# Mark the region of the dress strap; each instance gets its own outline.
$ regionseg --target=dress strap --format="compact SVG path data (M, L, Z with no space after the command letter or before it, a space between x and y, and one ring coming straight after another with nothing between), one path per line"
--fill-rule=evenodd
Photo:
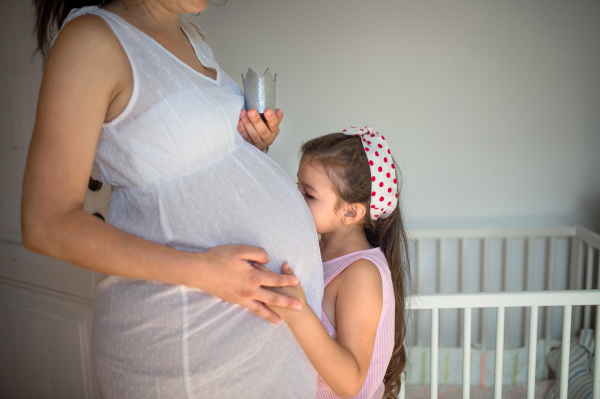
M86 6L79 8L73 8L64 20L60 28L54 35L50 44L53 45L60 32L64 27L68 23L77 17L89 14L93 14L98 10L98 6Z
M323 263L325 287L336 277L350 265L358 260L363 259L368 260L375 264L379 269L382 262L386 265L385 257L379 247L367 250L357 251Z

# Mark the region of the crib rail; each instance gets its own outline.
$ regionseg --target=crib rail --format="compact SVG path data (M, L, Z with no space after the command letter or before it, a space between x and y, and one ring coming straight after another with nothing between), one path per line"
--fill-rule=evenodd
M574 290L570 291L511 292L458 294L435 294L409 298L407 309L416 310L431 310L431 369L430 386L431 398L437 398L438 382L439 309L463 309L463 399L470 399L470 387L471 313L472 308L497 308L496 327L496 342L494 399L502 398L502 370L505 323L505 308L510 307L529 307L529 326L528 343L529 349L527 388L527 399L534 399L536 346L539 307L562 306L564 310L563 317L560 394L560 399L566 399L568 390L568 376L572 311L573 306L596 306L597 312L595 333L596 345L600 342L600 294L600 290ZM600 356L595 355L593 399L600 399ZM402 383L399 398L405 399L405 387Z
M412 276L417 295L448 292L481 292L522 290L526 292L542 289L550 291L559 290L583 290L600 289L600 235L581 226L560 227L506 228L450 229L419 229L410 231L412 260ZM512 309L507 312L505 322L511 333L505 336L504 347L513 348L526 344L529 336L529 307L524 310ZM472 321L477 327L473 341L485 349L493 345L493 317L484 309L473 314ZM560 323L552 322L560 317L559 310L546 307L538 315L543 326L542 333L546 343L545 353L549 350L549 342L560 333ZM441 342L456 339L456 345L464 335L463 326L464 320L457 319L455 324L448 319L448 314L442 312L437 322L442 325L443 333L437 337ZM582 328L590 328L592 321L592 306L576 306L572 309L571 330L575 335ZM423 346L427 337L421 330L427 331L427 326L414 319L414 336L409 345ZM478 253L478 261L470 254ZM447 270L455 270L459 273L454 275ZM469 276L477 276L478 282L474 284L474 277ZM440 277L445 274L450 280Z

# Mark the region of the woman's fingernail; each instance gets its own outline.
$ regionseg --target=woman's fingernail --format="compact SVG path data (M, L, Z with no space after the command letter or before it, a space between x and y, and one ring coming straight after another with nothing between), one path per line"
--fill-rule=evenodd
M255 118L257 115L256 111L250 111L249 113L250 117Z
M297 304L299 303L295 304L294 303L293 309L296 310L300 310L301 308L301 304Z
M269 110L265 111L265 116L270 117L272 116L272 112L269 108Z

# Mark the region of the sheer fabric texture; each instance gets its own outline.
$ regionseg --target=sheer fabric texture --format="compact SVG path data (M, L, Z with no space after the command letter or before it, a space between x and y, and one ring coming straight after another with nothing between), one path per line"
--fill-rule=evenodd
M279 166L259 150L245 142L237 130L239 113L243 106L243 97L237 84L220 69L194 23L182 18L181 26L202 64L217 70L218 78L213 80L193 70L148 36L115 14L96 7L85 7L72 11L65 23L83 14L94 14L104 19L116 34L130 61L134 78L134 91L128 106L120 116L104 126L97 146L94 171L96 177L114 187L108 223L135 236L185 251L204 251L222 244L246 244L265 248L271 259L267 267L279 273L283 262L288 262L302 283L310 306L317 312L321 311L323 274L315 227L309 211L295 185ZM239 306L226 303L199 290L147 281L108 276L99 282L95 295L92 352L103 395L108 398L310 398L315 396L317 375L289 329L284 323L273 326Z

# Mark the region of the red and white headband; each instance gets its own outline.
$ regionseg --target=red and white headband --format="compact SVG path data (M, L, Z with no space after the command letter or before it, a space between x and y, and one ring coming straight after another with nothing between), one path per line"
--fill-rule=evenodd
M391 153L384 136L375 131L369 126L362 128L357 128L352 126L343 130L342 134L353 136L361 136L363 146L369 162L371 174L372 187L370 211L371 220L385 219L391 214L397 205L398 201L398 188L395 167L391 155Z

